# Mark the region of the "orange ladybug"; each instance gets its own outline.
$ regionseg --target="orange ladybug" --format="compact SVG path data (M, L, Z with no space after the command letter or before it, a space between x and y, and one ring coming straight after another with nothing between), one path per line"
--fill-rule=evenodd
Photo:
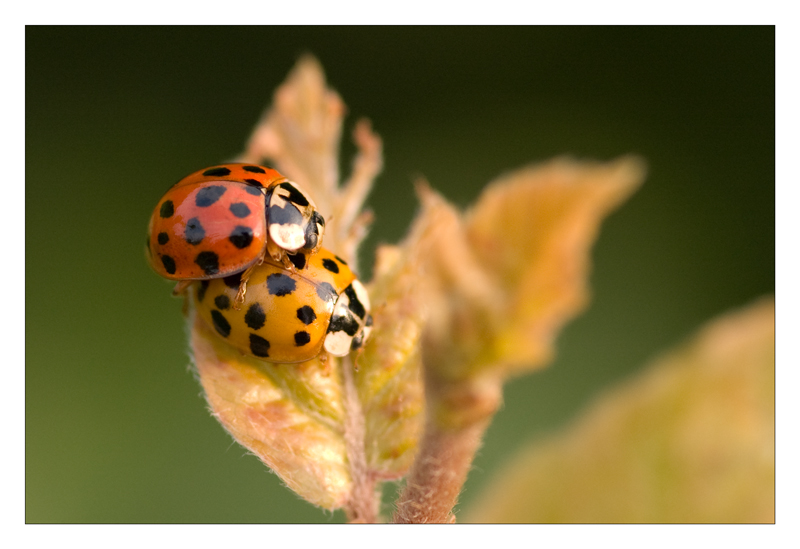
M193 297L195 308L201 319L221 337L244 354L275 363L292 363L310 360L324 351L333 356L344 356L363 347L371 332L373 323L368 293L344 260L324 248L311 258L306 269L291 271L269 258L254 268L250 276L249 289L240 309L233 307L239 282L238 275L220 279L204 280L194 284Z
M288 267L304 268L308 257L321 247L325 222L310 196L299 186L272 168L244 163L229 163L200 170L185 177L168 190L154 209L148 228L147 249L149 263L157 273L166 278L179 281L203 280L226 277L250 269L259 264L268 256ZM249 273L245 273L241 278L245 283Z

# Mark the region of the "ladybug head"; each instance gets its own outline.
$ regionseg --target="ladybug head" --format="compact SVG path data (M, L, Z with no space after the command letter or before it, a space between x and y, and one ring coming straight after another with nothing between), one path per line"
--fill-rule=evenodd
M324 233L325 225L325 221L323 217L319 212L315 210L305 229L305 240L304 249L311 250L312 252L318 250L321 245Z

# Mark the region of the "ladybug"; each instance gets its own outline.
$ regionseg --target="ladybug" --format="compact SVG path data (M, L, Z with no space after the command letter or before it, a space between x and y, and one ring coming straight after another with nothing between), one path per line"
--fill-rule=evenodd
M147 240L149 262L156 272L166 278L179 281L200 280L225 277L251 268L268 256L290 268L305 264L305 258L318 250L321 245L325 222L309 195L274 169L245 163L231 163L208 168L192 173L171 187L158 203L150 219Z
M224 278L208 279L194 283L193 300L198 315L223 338L244 354L276 363L294 363L310 360L324 351L334 356L345 356L351 351L361 348L369 335L373 324L368 294L345 261L323 247L318 253L310 257L305 269L292 271L270 257L252 269L248 285L248 290L240 308L233 307L240 281L239 274Z

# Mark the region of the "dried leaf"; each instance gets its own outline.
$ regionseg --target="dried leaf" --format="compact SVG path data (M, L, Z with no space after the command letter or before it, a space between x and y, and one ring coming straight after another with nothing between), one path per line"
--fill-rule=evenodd
M712 321L690 342L653 363L642 374L610 392L588 409L566 432L524 448L484 492L465 518L469 522L524 522L575 523L618 522L737 523L774 522L774 402L774 299L764 298L745 308Z

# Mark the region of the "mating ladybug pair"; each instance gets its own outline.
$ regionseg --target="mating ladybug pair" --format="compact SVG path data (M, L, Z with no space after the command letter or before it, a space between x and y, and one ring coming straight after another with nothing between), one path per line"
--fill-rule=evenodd
M193 299L199 316L223 338L246 354L279 363L301 362L312 359L324 350L335 356L344 356L363 345L371 330L372 320L367 292L343 260L321 246L326 223L309 195L274 169L248 164L225 164L195 172L175 184L158 203L150 219L147 242L149 262L157 273L178 283L177 292L197 281Z

